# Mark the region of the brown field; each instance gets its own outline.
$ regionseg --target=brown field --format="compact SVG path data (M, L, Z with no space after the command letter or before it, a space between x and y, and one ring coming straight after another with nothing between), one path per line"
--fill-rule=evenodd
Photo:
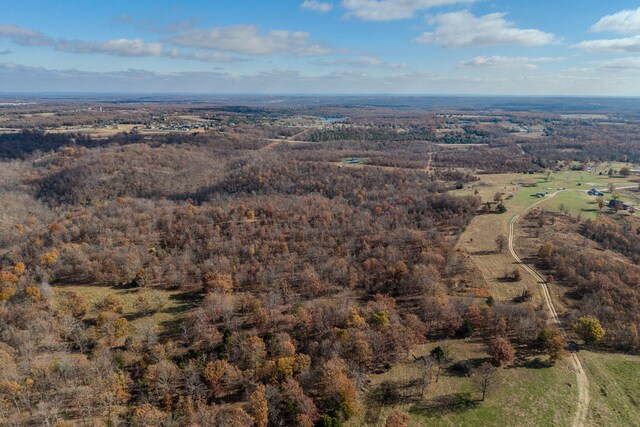
M489 294L499 301L510 301L521 294L526 288L533 294L533 301L536 305L542 301L537 282L532 276L524 274L519 282L507 281L503 279L506 272L510 272L517 266L511 255L506 249L501 253L496 252L495 238L499 234L508 235L508 224L511 216L508 212L502 215L496 214L481 215L473 219L471 223L461 237L458 243L457 249L468 255L470 261L475 270L468 275L467 280L476 288L486 288Z
M79 133L86 134L92 137L99 138L106 138L124 132L131 132L135 127L140 134L147 135L153 135L175 133L183 133L206 132L203 128L184 130L145 129L140 126L142 125L130 124L96 128L86 126L74 127L64 127L47 130L48 133Z

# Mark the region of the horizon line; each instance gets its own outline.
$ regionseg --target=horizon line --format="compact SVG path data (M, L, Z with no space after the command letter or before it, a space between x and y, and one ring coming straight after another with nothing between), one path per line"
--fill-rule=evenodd
M377 97L442 97L475 98L483 97L498 98L573 98L577 99L584 98L617 99L640 99L640 95L624 95L558 94L508 94L482 93L478 94L458 93L346 93L322 93L310 92L288 93L232 92L228 93L208 92L120 92L94 91L0 91L0 97L11 96L53 96L57 95L94 96L199 96L240 97L244 96L265 97Z

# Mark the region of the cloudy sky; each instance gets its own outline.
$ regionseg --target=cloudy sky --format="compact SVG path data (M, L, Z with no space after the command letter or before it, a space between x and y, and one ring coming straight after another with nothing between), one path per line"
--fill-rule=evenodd
M0 0L0 92L147 92L216 93L347 93L569 95L640 96L640 1L571 0L184 0L180 1L114 0L100 2L85 0Z

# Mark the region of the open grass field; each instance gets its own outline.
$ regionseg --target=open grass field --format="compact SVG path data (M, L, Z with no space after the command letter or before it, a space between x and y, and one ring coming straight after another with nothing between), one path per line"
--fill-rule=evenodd
M587 195L584 191L570 190L561 192L551 199L542 203L541 206L548 210L566 212L574 216L579 216L583 219L590 219L594 220L598 217L599 209L596 199L594 197Z
M640 418L640 383L638 379L640 375L640 357L622 354L582 351L580 355L585 370L590 379L591 388L590 392L591 398L587 424L597 426L626 426L637 425Z
M574 215L580 214L585 218L596 218L598 209L596 203L596 198L585 194L588 190L595 187L606 192L604 197L607 201L610 196L607 191L607 187L612 183L616 188L625 187L637 187L640 182L640 177L636 176L623 177L617 176L609 177L606 172L611 168L618 170L623 166L634 167L630 164L618 163L605 163L597 165L592 171L564 171L551 174L547 180L545 174L495 174L479 175L480 181L470 184L466 188L452 192L452 194L466 195L473 194L477 190L483 201L492 201L496 191L504 194L506 207L511 211L520 211L536 201L535 194L539 192L553 193L559 189L566 189L566 192L561 193L548 203L544 202L541 206L548 209L559 211L563 208ZM636 192L635 188L629 189L615 190L622 195L623 200L633 201ZM535 187L525 187L534 183Z
M131 333L143 333L155 327L158 334L171 334L180 321L196 302L193 295L179 291L153 290L140 290L136 288L128 288L91 285L78 285L68 286L54 286L55 298L67 291L75 292L84 297L91 307L86 315L86 319L95 319L98 313L94 305L110 295L115 295L121 298L123 305L122 316L128 319ZM140 310L140 303L138 298L143 292L146 297L153 299L159 310L149 314L142 314Z
M544 189L540 191L554 191L561 188L567 189L548 201L543 203L540 206L553 211L565 211L575 216L579 215L583 218L596 219L599 214L599 210L595 197L587 195L586 191L594 187L605 192L604 199L608 201L611 196L607 189L611 183L617 188L624 187L637 187L639 180L637 176L623 177L616 176L609 178L606 174L607 166L601 166L592 172L568 171L551 175L549 181L543 180L538 181L538 186ZM628 190L614 191L623 195L622 200L631 201L623 192ZM607 213L607 208L602 211ZM615 165L619 169L621 165ZM598 174L603 171L603 175Z
M457 249L466 254L474 269L464 280L475 288L486 289L489 295L498 301L510 301L521 294L527 288L532 294L532 302L536 305L542 301L537 281L529 275L523 275L519 282L512 282L504 279L505 273L512 271L516 266L515 262L511 255L506 249L502 252L497 252L495 240L499 234L508 235L508 224L511 216L508 212L504 214L489 214L476 216L458 241Z
M67 133L71 132L88 133L92 135L105 135L109 136L117 133L124 132L129 132L135 127L141 125L127 124L120 124L120 125L105 127L106 128L100 127L95 128L91 126L64 126L57 128L48 130L47 133Z
M421 380L424 369L410 357L383 374L373 376L367 396L363 398L363 411L348 422L346 426L384 426L386 417L393 408L399 408L411 415L410 426L496 426L504 425L541 426L570 425L577 402L574 373L570 371L566 361L560 361L553 365L547 364L544 356L531 355L519 360L517 368L499 368L497 383L489 392L484 402L479 401L481 394L474 386L471 378L443 369L438 382L431 385L425 395L421 397ZM481 343L466 341L450 341L454 359L479 363L487 356ZM375 397L380 395L381 385L386 382L393 384L401 391L390 404L381 404ZM444 344L440 342L420 346L413 354L417 356L428 354L433 347Z
M39 113L30 113L22 114L23 117L52 117L56 115L58 113L54 112L43 112Z
M152 135L174 133L184 133L205 132L204 128L184 130L178 129L146 129L140 124L118 124L120 125L105 127L100 127L96 128L87 126L66 126L47 130L48 133L80 133L88 135L95 138L107 138L122 132L131 132L136 126L138 133L146 135Z

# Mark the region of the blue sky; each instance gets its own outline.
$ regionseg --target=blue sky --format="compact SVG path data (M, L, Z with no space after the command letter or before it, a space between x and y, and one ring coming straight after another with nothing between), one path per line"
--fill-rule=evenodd
M0 0L0 92L183 92L206 93L350 93L469 94L640 96L640 1L563 0L513 1L455 0L258 0L158 1L139 0L98 2L89 0L19 1Z

